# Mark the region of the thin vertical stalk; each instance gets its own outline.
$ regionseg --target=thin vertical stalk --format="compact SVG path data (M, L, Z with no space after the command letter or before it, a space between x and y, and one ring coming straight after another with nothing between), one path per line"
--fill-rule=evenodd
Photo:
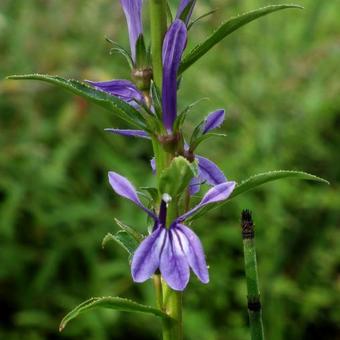
M163 292L161 280L161 275L159 274L155 274L153 277L154 286L156 294L156 303L158 308L162 310L163 310Z
M182 319L182 292L172 290L163 280L163 309L168 315L172 317L172 320L163 320L163 340L183 340Z
M163 340L183 340L182 327L182 293L173 290L163 281L160 282L161 276L155 276L154 281L159 308L165 311L173 320L163 320ZM162 73L163 69L162 62L162 50L163 40L167 27L167 0L149 0L150 6L151 49L152 57L153 79L158 88L162 89ZM157 177L159 181L162 172L169 164L173 155L166 152L156 137L152 137L152 142L155 155ZM175 218L177 213L177 202L171 202L168 209L167 220ZM160 303L159 298L163 298Z
M244 210L242 213L241 223L242 229L243 245L244 253L245 271L248 295L247 297L248 301L248 311L250 323L251 339L254 340L264 340L264 330L263 326L261 305L260 298L259 282L258 275L256 255L254 225L251 213L249 210Z
M166 0L150 0L150 18L151 40L152 66L153 68L153 78L156 85L161 89L162 85L162 46L163 40L167 27L167 4Z

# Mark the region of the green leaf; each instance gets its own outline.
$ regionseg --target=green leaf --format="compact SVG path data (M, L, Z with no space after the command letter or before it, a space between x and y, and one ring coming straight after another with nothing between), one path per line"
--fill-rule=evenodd
M133 228L127 225L116 218L114 219L117 225L123 230L129 234L133 238L138 242L141 242L143 239L143 235L137 231Z
M75 94L85 98L115 113L120 118L140 129L148 130L144 117L134 108L130 105L116 97L95 89L85 83L75 80L67 80L58 76L53 76L38 74L28 74L26 75L15 75L7 77L7 79L22 80L39 80L51 83L64 88Z
M102 247L104 248L109 241L113 241L115 242L128 252L129 256L133 255L134 252L138 246L138 242L127 232L124 230L120 230L122 231L119 231L114 235L110 233L106 234L102 242Z
M180 156L173 159L168 168L163 171L160 178L159 186L161 194L167 193L172 197L176 197L185 190L188 185L190 181L196 174L196 163L191 163L181 156Z
M132 312L140 312L154 315L160 317L164 319L172 320L168 315L160 310L147 305L143 305L127 299L119 297L94 297L82 303L75 308L63 318L61 322L59 327L59 331L63 331L63 330L69 322L79 316L80 314L92 309L99 308L105 308L119 311Z
M300 171L282 170L276 171L271 171L255 175L243 181L239 184L236 187L228 200L224 202L211 204L208 205L202 209L195 215L190 219L192 220L198 217L203 215L209 211L216 208L221 206L230 200L244 193L254 189L268 182L275 181L281 179L287 178L296 179L308 180L329 184L327 180L305 172Z
M300 171L282 170L272 171L258 174L251 177L246 180L242 181L235 189L231 196L233 198L243 193L253 189L265 183L285 178L291 178L315 181L324 183L329 184L327 180L305 172Z
M256 19L268 14L281 10L291 8L297 8L301 9L304 8L298 5L290 4L283 4L279 5L273 5L262 8L245 13L232 18L225 22L203 42L199 44L195 47L186 55L182 61L178 74L181 74L194 63L210 50L214 46L221 41L226 37L241 27Z

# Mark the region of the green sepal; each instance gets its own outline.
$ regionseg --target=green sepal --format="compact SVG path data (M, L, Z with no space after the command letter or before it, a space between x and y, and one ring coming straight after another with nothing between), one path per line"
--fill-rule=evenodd
M161 175L159 185L160 193L162 194L166 193L175 198L185 190L189 184L191 179L197 175L197 163L191 163L182 156L178 156L173 159L168 168L164 169Z
M206 13L205 13L198 17L188 25L187 29L188 31L198 22L204 18L210 15L211 15L217 11L217 9L215 9L210 11Z
M281 10L291 8L296 8L301 9L304 8L298 5L290 4L283 4L279 5L274 5L268 6L242 14L232 18L225 22L216 30L203 42L199 44L190 51L183 59L179 69L178 75L182 74L183 72L198 60L205 54L214 46L221 41L226 37L238 29L252 21L265 15Z
M166 1L166 11L168 22L170 22L170 23L174 21L173 18L172 12L170 7L168 1Z
M39 80L51 83L64 88L75 94L85 98L115 113L120 118L132 125L140 129L148 131L148 128L144 118L140 112L122 100L116 97L95 89L85 83L73 79L67 80L58 76L54 76L38 74L28 74L26 75L15 75L7 77L7 79L22 80Z
M182 12L179 18L180 19L184 22L186 22L188 16L189 16L193 6L195 5L195 1L194 0L190 0L192 1L189 1L187 5Z
M153 315L161 318L167 320L172 320L167 314L158 309L154 308L150 306L140 304L136 302L125 298L117 297L112 297L95 297L88 300L82 303L75 308L63 318L60 324L59 329L60 333L64 329L69 322L79 316L80 314L92 309L99 308L103 308L120 311L131 312L140 312Z
M110 54L117 53L121 54L126 60L128 63L131 70L134 68L134 63L132 59L131 55L125 48L121 46L117 43L110 39L106 37L106 41L115 46L110 49Z
M174 133L176 133L180 131L185 121L187 114L188 111L184 111L178 115L177 116L175 120L173 125L173 129Z
M161 119L162 117L162 106L160 90L159 89L153 81L151 81L151 95L153 103L153 106L155 110L155 112L158 118Z
M203 134L203 126L205 121L201 121L195 128L192 134L189 145L191 150L194 150L194 148L192 147L197 139L201 137Z
M128 252L129 256L132 256L134 252L138 246L138 243L130 234L123 230L121 230L114 234L114 235L110 233L106 234L102 242L102 248L104 248L109 241L113 241L115 242Z
M130 226L127 225L116 218L114 218L115 223L117 224L119 228L120 228L124 231L128 233L133 239L139 243L143 240L143 235Z
M214 137L226 137L226 134L216 133L207 133L205 134L200 136L190 143L190 150L193 151L199 146L199 144L206 140L211 138Z
M147 66L148 66L148 60L147 51L144 40L143 34L140 34L136 42L136 67L141 69Z
M180 131L184 123L188 113L199 103L202 101L208 99L206 98L202 98L198 100L185 107L183 111L182 110L180 114L178 114L174 122L173 129L175 132Z
M330 184L327 180L305 172L300 171L284 170L279 170L275 171L271 171L254 175L238 184L231 195L228 200L223 202L210 204L201 209L198 213L188 219L192 220L198 217L202 216L211 210L221 206L232 199L244 193L254 189L262 185L263 184L281 179L287 178L307 180L319 182L326 184Z
M151 199L153 202L157 202L159 198L159 192L157 188L153 187L140 187L140 189L146 192L150 195Z

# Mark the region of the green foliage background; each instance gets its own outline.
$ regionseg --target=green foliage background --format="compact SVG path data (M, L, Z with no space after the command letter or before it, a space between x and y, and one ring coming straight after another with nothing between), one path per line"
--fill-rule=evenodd
M296 0L306 9L279 12L254 22L231 36L185 73L179 103L181 108L202 97L210 98L198 105L191 115L190 130L208 112L221 107L228 108L228 118L222 130L228 137L208 142L199 152L216 161L230 179L241 180L255 173L276 169L304 170L328 179L332 186L293 180L269 184L234 200L192 226L202 239L210 267L211 283L206 287L193 278L185 297L185 339L222 340L226 339L239 340L248 339L246 298L239 216L243 208L252 209L256 223L258 259L267 338L272 340L295 339L335 339L339 322L339 213L340 85L339 76L340 9L338 1ZM91 296L119 295L154 304L151 283L133 285L125 253L111 243L102 251L100 242L105 234L117 230L112 218L117 217L143 231L145 223L144 216L137 208L114 195L107 182L107 170L121 172L137 185L150 185L154 181L149 168L151 148L147 141L108 135L102 131L107 127L124 127L123 123L107 112L46 84L35 82L0 81L0 339L158 339L161 326L150 317L102 310L90 312L70 324L60 336L57 332L59 321L71 308ZM121 56L108 54L110 46L103 40L105 35L127 46L127 32L118 0L0 0L0 76L36 72L54 74L81 79L103 80L129 77L128 70ZM198 0L196 16L214 8L220 10L191 29L189 46L199 42L223 20L232 15L279 1L255 0Z

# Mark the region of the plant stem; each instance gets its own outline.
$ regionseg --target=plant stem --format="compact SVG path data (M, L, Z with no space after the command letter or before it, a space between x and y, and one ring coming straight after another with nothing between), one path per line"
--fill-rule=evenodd
M150 0L150 18L151 40L152 66L153 66L153 78L155 83L160 90L162 87L162 48L163 40L167 27L167 5L166 0Z
M248 311L250 323L251 337L252 340L264 340L264 332L262 318L262 314L260 298L259 283L257 267L256 252L255 245L254 224L252 218L251 212L245 209L242 213L241 221L243 242L244 254L245 270L247 285L248 297L247 295L248 303Z
M164 281L163 284L163 308L166 313L174 319L170 321L165 319L163 322L163 340L183 340L182 319L182 292L175 291L170 288Z
M162 172L167 166L168 160L168 156L166 152L164 151L162 146L157 139L157 137L152 137L152 143L155 160L156 169L157 179L159 180Z
M159 274L155 274L153 277L154 286L156 294L156 303L158 308L162 310L163 310L163 292L161 280L161 275Z

